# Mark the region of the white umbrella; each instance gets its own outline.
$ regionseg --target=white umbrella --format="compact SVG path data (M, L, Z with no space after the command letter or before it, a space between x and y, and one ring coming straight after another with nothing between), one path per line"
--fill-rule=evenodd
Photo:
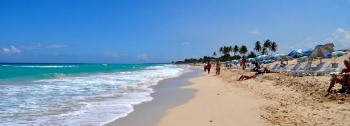
M282 54L276 54L273 56L275 60L283 60L288 58L286 56L288 55Z
M296 50L292 50L287 56L292 56L292 57L296 56L299 57L303 55L303 53L302 49L294 49Z
M270 56L266 55L260 55L256 57L255 58L255 59L260 60L261 60L261 61L266 59Z
M330 53L328 52L333 52L334 50L334 44L332 43L328 43L324 45L319 45L315 46L314 50L310 53L309 57L311 58L315 58L319 57L323 58L325 54ZM321 59L320 60L321 62Z

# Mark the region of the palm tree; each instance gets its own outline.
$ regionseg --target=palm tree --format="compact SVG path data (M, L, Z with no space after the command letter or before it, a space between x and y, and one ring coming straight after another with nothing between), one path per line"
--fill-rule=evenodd
M267 48L264 47L262 50L261 54L263 55L267 54Z
M239 51L241 55L242 54L244 57L245 55L248 51L247 47L244 45L242 45Z
M260 42L261 41L256 41L254 50L257 52L258 55L259 53L260 52L262 48Z
M232 47L230 46L224 46L223 51L224 56L226 60L230 60L230 56L231 58L230 54L231 50L232 52Z
M250 51L250 52L247 57L248 58L253 58L257 56L253 51Z
M234 55L238 54L236 53L239 52L240 49L239 48L236 44L233 49Z
M222 53L225 55L229 54L231 52L232 48L231 46L224 46L222 49Z
M276 52L278 47L276 42L272 42L271 47L271 51Z
M216 52L213 52L212 56L215 57L217 55Z
M266 49L266 53L268 56L267 48L268 49L271 50L271 41L268 39L264 41L263 47L266 48L265 51Z
M225 47L220 47L219 49L219 53L223 54L224 48Z

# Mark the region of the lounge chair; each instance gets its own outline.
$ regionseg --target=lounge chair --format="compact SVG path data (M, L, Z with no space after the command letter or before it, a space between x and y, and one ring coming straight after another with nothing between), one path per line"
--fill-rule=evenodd
M280 64L276 64L271 68L269 69L275 71L280 67Z
M287 71L288 69L288 65L284 65L282 66L278 66L280 67L276 70L282 73Z
M286 71L287 75L289 75L298 70L299 70L302 64L302 62L297 62L297 64L295 64L293 68L289 70Z
M305 74L312 70L311 63L312 65L312 60L309 60L304 66L294 72L292 72L293 74L300 75Z
M245 70L250 71L255 68L255 65L253 64L249 64L251 65L247 66Z
M316 75L325 75L329 73L330 71L329 67L331 64L331 62L330 61L326 61L328 62L321 64L323 65L320 65L319 69L316 70L311 74Z
M329 71L331 72L329 73L340 73L343 68L344 68L344 64L336 63L332 63L331 67Z

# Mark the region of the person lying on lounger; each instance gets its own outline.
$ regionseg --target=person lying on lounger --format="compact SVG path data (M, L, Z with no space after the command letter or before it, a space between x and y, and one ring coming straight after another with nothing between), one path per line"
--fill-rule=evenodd
M270 70L266 67L264 67L264 73L279 73L276 71Z
M237 81L247 80L250 79L255 78L259 75L263 73L261 72L257 72L252 75L241 75L239 79Z
M255 73L252 75L241 75L239 79L237 81L247 80L248 79L255 78L259 75L262 75L264 73L278 73L278 72L270 70L266 67L265 67L263 72L259 71Z
M331 89L333 88L336 83L340 83L342 86L342 88L337 92L340 93L350 93L350 90L348 90L350 85L350 78L349 80L350 74L350 61L346 59L345 61L344 59L344 65L347 67L343 69L340 74L335 74L333 75L329 86L327 90L327 95L326 93L325 97L329 95L331 93Z

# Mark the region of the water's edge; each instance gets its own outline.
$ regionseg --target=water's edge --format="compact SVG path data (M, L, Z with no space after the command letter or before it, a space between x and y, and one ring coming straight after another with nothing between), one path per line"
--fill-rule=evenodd
M187 102L194 97L195 90L185 89L180 89L180 87L190 85L188 79L200 76L203 70L195 68L191 68L191 72L185 73L178 77L167 79L161 81L156 85L151 87L156 91L150 95L154 98L152 101L145 102L134 106L134 111L130 113L125 117L120 118L104 125L105 126L130 126L134 125L151 126L155 126L159 122L161 118L166 112L169 109Z

